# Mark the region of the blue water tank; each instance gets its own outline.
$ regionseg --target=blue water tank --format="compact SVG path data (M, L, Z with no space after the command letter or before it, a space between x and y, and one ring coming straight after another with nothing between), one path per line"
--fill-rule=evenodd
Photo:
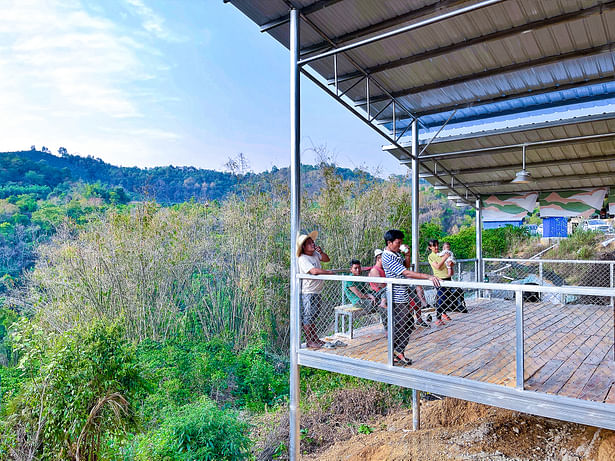
M495 229L507 226L517 227L521 227L522 221L483 221L483 229L487 230L488 229Z
M567 224L568 218L564 217L548 217L543 219L543 237L567 237Z

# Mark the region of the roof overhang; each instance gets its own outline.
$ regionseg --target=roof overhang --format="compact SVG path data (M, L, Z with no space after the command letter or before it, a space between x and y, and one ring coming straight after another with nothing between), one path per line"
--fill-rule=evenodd
M383 135L392 146L389 151L402 161L411 157L411 152L401 140L408 134L411 121L416 120L428 139L445 124L448 130L464 126L466 133L457 138L434 138L422 154L421 172L434 184L466 185L462 188L471 198L486 193L544 189L555 189L612 185L614 145L609 133L615 132L615 113L598 108L591 114L591 108L615 100L615 4L615 0L416 0L376 2L369 0L229 0L239 9L284 46L289 47L288 11L292 6L301 12L300 36L302 72L339 102ZM491 132L476 133L476 124L517 117L528 112L573 111L581 106L596 119L559 118L544 126L519 126ZM526 144L528 168L538 182L528 185L509 185L518 165L520 170L522 144ZM599 138L580 138L589 135L603 135Z

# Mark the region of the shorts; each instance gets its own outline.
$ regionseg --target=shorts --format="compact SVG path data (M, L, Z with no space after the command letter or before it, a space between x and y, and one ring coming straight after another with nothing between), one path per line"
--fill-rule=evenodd
M301 294L302 310L302 325L314 324L319 314L322 304L322 298L320 294L311 293L309 294Z

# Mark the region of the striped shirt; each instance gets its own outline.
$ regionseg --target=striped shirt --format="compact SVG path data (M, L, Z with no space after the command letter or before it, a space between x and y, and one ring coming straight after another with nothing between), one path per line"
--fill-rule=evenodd
M394 253L387 249L382 253L382 263L385 274L387 278L405 279L406 278L403 274L403 272L408 269L404 266L405 258L399 253ZM411 297L415 297L409 293L414 290L413 287L406 285L393 285L393 303L408 303Z

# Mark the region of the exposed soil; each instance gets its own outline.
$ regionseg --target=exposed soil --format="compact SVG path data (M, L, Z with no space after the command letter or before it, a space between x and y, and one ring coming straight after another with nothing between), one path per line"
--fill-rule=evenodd
M373 432L369 434L357 434L347 440L338 442L323 451L303 456L303 460L337 460L360 461L418 460L425 461L456 460L558 460L573 461L587 460L610 461L615 460L615 432L548 419L453 399L446 399L438 401L423 402L421 408L421 431L412 431L412 410L402 410L374 421L370 426Z

